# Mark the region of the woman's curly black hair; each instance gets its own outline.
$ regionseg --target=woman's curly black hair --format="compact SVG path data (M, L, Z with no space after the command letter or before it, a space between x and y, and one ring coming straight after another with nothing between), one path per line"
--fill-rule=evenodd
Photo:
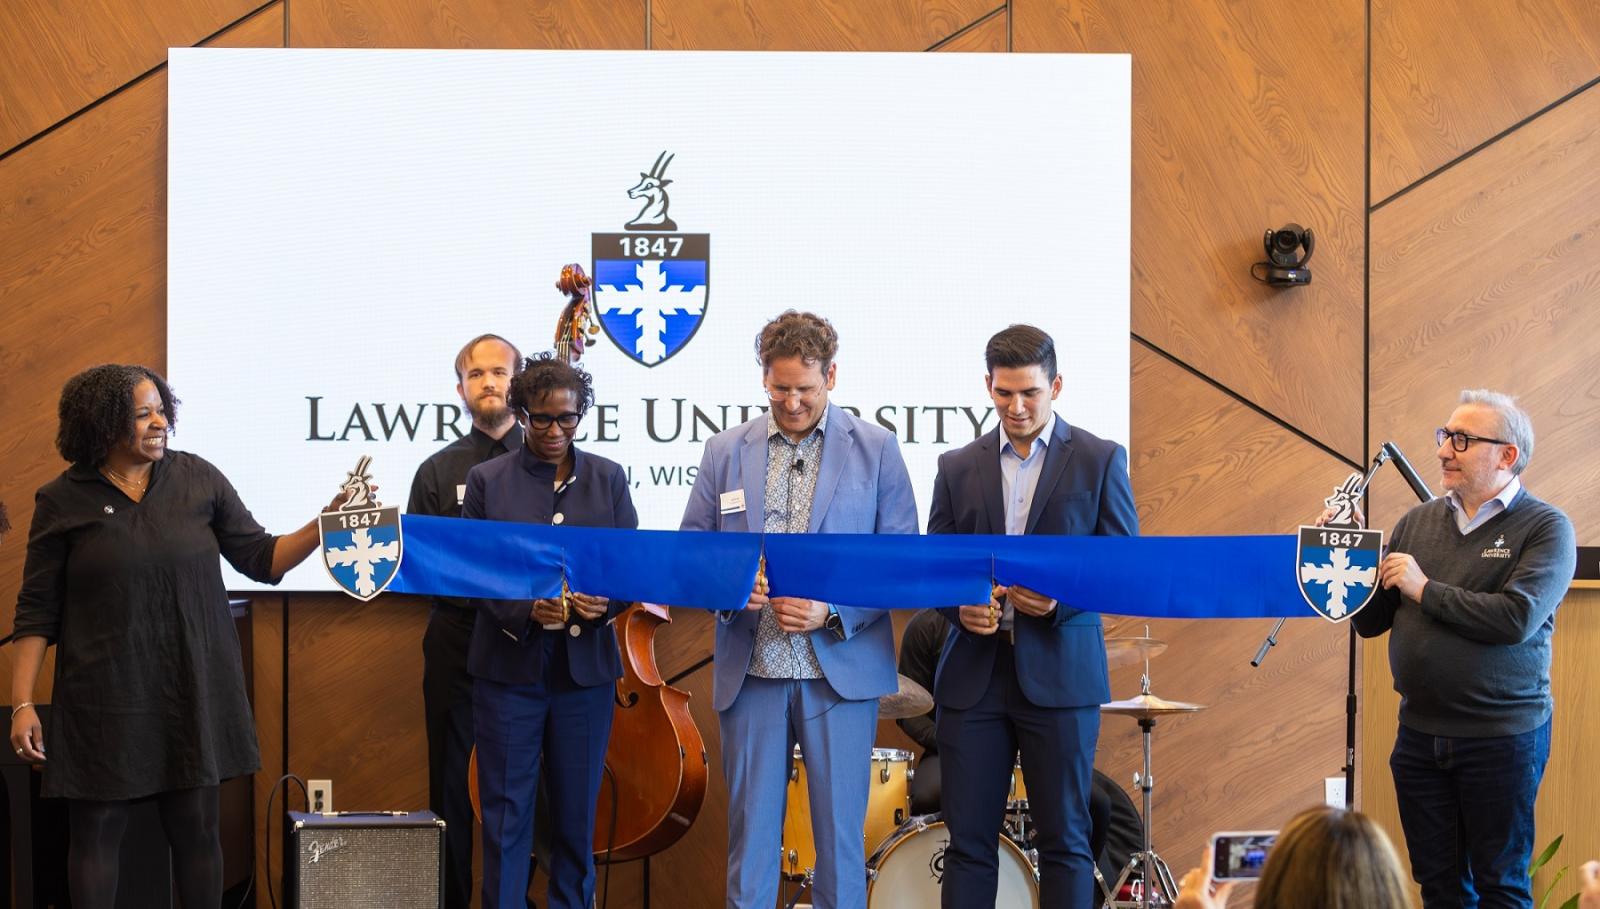
M70 378L63 387L58 408L59 425L56 447L63 458L74 465L99 467L118 442L130 438L134 431L133 391L140 383L148 380L154 384L161 398L169 431L176 425L178 401L162 377L146 367L135 365L105 364L87 369Z
M559 358L553 352L545 352L525 359L519 372L512 380L507 395L507 404L518 417L525 417L530 407L552 391L566 389L573 391L577 402L577 412L584 415L593 403L592 377L586 371Z

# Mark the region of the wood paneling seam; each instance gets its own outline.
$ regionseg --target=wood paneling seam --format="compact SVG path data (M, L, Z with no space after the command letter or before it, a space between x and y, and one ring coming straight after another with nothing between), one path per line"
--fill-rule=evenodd
M164 61L148 70L109 90L89 103L0 153L0 162L41 140L80 117L93 111L100 106L162 71L168 64ZM199 46L215 39L279 3L288 0L269 0L267 2L201 39L193 46Z
M1363 453L1372 451L1371 428L1371 270L1372 160L1372 0L1368 0L1364 5L1365 65L1363 200L1363 233L1361 282L1363 323L1362 372L1363 383L1361 408ZM1356 774L1352 773L1348 786L1357 792ZM1351 758L1352 767L1357 762Z
M1373 213L1473 156L1526 125L1600 84L1600 75L1587 82L1494 135L1402 188L1374 205L1369 206ZM1370 142L1369 138L1369 165L1368 172L1370 181Z
M1131 337L1151 350L1252 410L1355 470L1363 470L1365 465L1355 462L1326 444L1193 366L1137 333L1131 332Z
M712 663L714 659L714 655L707 655L687 668L676 674L670 678L665 680L666 685L675 685L683 679L704 667Z
M990 11L926 48L926 52L935 52L964 35L1003 12L1007 11L1007 5L1003 5Z

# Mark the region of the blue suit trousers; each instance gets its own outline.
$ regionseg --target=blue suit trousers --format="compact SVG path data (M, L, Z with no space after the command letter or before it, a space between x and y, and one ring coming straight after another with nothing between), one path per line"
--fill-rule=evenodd
M541 771L548 772L547 789L554 829L548 902L551 909L591 909L595 885L593 850L596 805L612 720L614 684L582 687L572 681L562 640L557 635L546 635L542 680L531 684L502 684L479 677L474 681L473 701L483 833L483 906L487 909L525 909L537 790Z
M825 679L767 679L748 676L733 704L719 714L723 765L729 791L729 858L727 904L730 909L771 909L775 904L779 885L781 840L791 756L795 743L800 744L805 764L817 862L811 898L816 909L866 909L864 831L870 781L870 758L877 725L877 700L841 700Z

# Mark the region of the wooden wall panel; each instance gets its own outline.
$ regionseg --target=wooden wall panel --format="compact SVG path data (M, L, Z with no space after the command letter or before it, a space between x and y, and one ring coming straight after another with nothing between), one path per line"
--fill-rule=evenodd
M838 50L901 51L926 49L994 10L999 5L993 0L886 0L868 5L844 0L821 0L809 3L758 4L741 0L653 0L651 11L652 47L665 49L724 50Z
M352 810L411 810L427 807L427 751L422 719L422 639L428 616L426 609L411 598L390 598L363 605L340 594L299 594L291 597L286 625L290 679L287 697L289 770L303 778L333 779L335 807Z
M1530 487L1570 513L1582 542L1600 543L1600 464L1593 456L1593 441L1600 432L1600 367L1600 312L1592 305L1600 291L1600 86L1593 87L1372 214L1372 428L1375 439L1396 439L1431 481L1436 480L1431 431L1448 416L1462 387L1486 386L1518 395L1534 420L1538 443L1525 477ZM1386 506L1373 517L1385 525L1399 514Z
M1212 1L1150 5L1096 0L1021 0L1013 6L1013 43L1017 51L1124 52L1133 54L1132 323L1134 332L1349 458L1362 459L1363 50L1364 5L1357 0L1302 6ZM1247 269L1263 257L1262 232L1293 221L1315 230L1312 286L1276 291L1252 281Z
M1000 53L1007 51L1010 38L1009 31L1009 15L1007 9L1001 8L990 15L976 22L963 31L955 34L943 44L936 45L934 49L941 52L977 52Z
M1537 3L1506 3L1493 0L1458 0L1449 4L1388 0L1372 0L1372 60L1371 173L1373 199L1382 200L1600 75L1600 5L1590 0L1543 0Z
M7 150L165 62L167 47L192 45L246 16L262 4L257 0L171 0L159 3L129 3L106 0L66 3L19 0L0 4L0 136L0 151Z
M626 0L591 3L580 0L540 0L530 3L506 3L499 0L295 0L290 21L290 45L297 47L457 48L643 48L645 39L645 0Z
M1322 797L1324 777L1338 776L1344 761L1344 703L1348 637L1345 629L1314 618L1290 620L1261 668L1248 665L1273 623L1269 620L1179 621L1107 616L1107 636L1137 635L1148 623L1152 635L1169 643L1167 652L1152 662L1153 691L1165 698L1209 705L1205 712L1157 724L1155 742L1154 843L1178 875L1197 863L1206 836L1218 829L1270 829ZM1133 434L1130 465L1143 534L1282 533L1315 516L1323 497L1346 476L1350 468L1136 341L1132 350ZM1097 766L1135 795L1130 781L1143 760L1137 723L1119 716L1103 719ZM1140 666L1112 672L1112 697L1125 699L1138 693ZM1068 399L1061 410L1069 419L1073 408Z

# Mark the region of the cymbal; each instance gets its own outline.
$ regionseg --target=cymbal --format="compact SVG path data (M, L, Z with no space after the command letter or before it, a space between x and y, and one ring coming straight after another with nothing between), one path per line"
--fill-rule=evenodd
M1110 668L1139 664L1164 652L1167 647L1166 642L1146 636L1131 636L1127 637L1110 637L1105 640L1108 664Z
M898 691L879 698L879 719L899 719L923 715L933 709L934 704L932 696L922 685L902 674L897 674Z
M1148 719L1160 716L1195 712L1205 709L1205 705L1168 701L1151 694L1143 694L1131 699L1116 701L1101 705L1100 710L1103 714L1123 715L1141 719Z

